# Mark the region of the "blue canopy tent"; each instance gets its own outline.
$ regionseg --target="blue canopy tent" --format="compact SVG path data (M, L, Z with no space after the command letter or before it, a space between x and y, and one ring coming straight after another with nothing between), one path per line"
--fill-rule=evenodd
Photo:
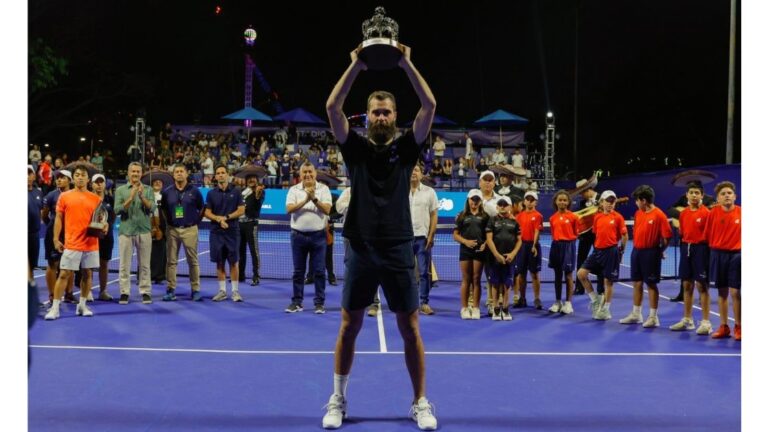
M289 122L295 125L316 126L327 126L327 123L319 117L308 111L302 108L296 108L280 114L274 117L274 120L279 121ZM296 143L297 149L299 145L299 139L298 128L297 126Z
M524 118L500 109L477 120L473 124L478 126L493 127L498 126L500 138L499 141L499 146L503 148L502 127L519 127L527 125L529 121Z
M223 119L238 120L245 120L248 128L248 139L250 139L250 126L252 121L258 121L271 122L273 118L251 107L245 107L245 108L222 117Z

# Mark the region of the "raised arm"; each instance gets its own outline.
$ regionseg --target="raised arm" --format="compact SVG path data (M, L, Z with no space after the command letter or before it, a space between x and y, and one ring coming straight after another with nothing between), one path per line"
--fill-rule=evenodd
M421 107L417 114L412 127L414 134L415 142L422 143L428 136L435 113L436 107L436 101L427 83L412 63L410 58L411 48L404 45L403 55L398 64L405 72L415 91L421 103Z
M360 71L367 69L367 66L357 57L359 47L350 53L351 63L341 77L333 89L326 103L326 109L332 131L336 139L340 143L346 143L349 132L349 124L343 110L343 105L353 83Z

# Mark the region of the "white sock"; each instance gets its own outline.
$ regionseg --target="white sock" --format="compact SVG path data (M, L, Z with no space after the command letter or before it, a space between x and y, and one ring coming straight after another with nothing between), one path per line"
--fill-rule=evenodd
M81 295L79 299L79 306L86 306L87 296L85 296Z
M641 306L634 306L633 304L633 309L632 313L638 315L642 314L641 313Z
M570 301L566 301L565 304L565 305L572 306Z
M610 309L611 302L607 302L603 304L605 305L603 306L604 310L609 311Z
M218 281L219 287L219 291L223 291L226 292L226 280L220 280Z
M650 308L649 312L649 316L652 317L658 316L657 315L657 309L653 308Z
M591 292L588 293L588 294L591 301L595 301L597 297L596 293L593 291Z
M54 309L58 310L59 309L61 300L59 299L54 299L53 301L52 299L52 304L51 308Z
M231 280L232 291L234 292L238 291L238 287L239 281L240 280L234 279Z
M346 395L347 387L349 379L349 375L341 375L334 373L334 394L340 395L346 399Z

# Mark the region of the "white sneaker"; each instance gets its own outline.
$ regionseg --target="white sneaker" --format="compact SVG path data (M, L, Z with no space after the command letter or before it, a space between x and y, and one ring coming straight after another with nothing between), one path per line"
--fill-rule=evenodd
M467 320L471 319L471 313L469 309L470 308L461 308L460 313L461 319L463 320Z
M91 291L86 298L87 303L88 302L92 302L94 301L93 292Z
M696 330L697 335L708 335L712 333L712 326L710 321L708 320L701 320L699 326Z
M643 323L643 318L641 313L636 313L632 312L624 318L622 318L619 322L622 324L638 324Z
M506 308L502 308L501 312L502 318L502 320L507 321L511 321L512 319L511 312L510 314L509 309L508 307Z
M346 409L347 403L343 396L336 394L332 394L328 402L324 407L327 411L322 420L323 428L328 429L338 429L342 424L343 419L347 417Z
M87 317L91 317L95 314L84 304L78 304L78 305L76 309L76 315L79 316Z
M44 318L46 320L55 320L59 318L60 316L60 312L58 308L55 308L51 307L46 314Z
M212 301L219 302L227 299L228 296L227 295L226 291L219 290L216 295L212 298Z
M673 331L693 330L695 329L695 325L692 319L686 318L682 318L680 321L670 326L669 329Z
M567 302L561 307L560 312L562 314L564 314L569 315L574 313L574 311L571 303L569 302Z
M437 427L437 421L433 413L434 407L425 397L421 397L416 404L412 405L410 412L412 419L416 421L420 430L435 430Z
M597 295L594 300L590 300L590 308L592 316L592 318L595 318L597 313L601 308L603 303L603 296L601 295Z
M594 317L595 320L602 320L606 321L611 319L612 317L610 310L604 307L601 307L596 313Z
M479 320L480 318L480 308L478 307L471 307L470 309L471 315L471 319L474 320Z
M558 301L557 301L547 310L551 313L559 313L561 310L562 306L560 302Z
M643 327L646 328L650 328L657 327L661 326L659 321L658 316L649 316L647 320L643 323Z
M501 321L502 319L501 312L501 308L497 307L492 309L492 317L491 315L492 320L497 321Z

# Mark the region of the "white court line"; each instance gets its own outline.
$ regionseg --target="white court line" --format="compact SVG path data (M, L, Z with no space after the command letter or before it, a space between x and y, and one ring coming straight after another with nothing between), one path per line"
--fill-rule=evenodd
M591 356L606 357L741 357L741 353L677 353L631 352L627 353L621 352L575 352L571 353L563 352L459 352L438 351L424 353L428 355L459 356L528 356L587 357ZM229 354L270 355L333 355L335 351L299 351L277 350L241 350L207 349L159 348L137 347L82 346L66 345L28 345L32 348L47 349L91 350L104 351L124 351L157 352L200 353ZM370 355L385 354L403 354L403 351L390 351L386 352L374 351L358 351L354 354Z
M380 353L388 353L387 347L384 328L383 321L383 306L380 301L377 313L377 324L379 337ZM379 289L377 286L377 294L379 293ZM381 296L378 297L381 298Z

